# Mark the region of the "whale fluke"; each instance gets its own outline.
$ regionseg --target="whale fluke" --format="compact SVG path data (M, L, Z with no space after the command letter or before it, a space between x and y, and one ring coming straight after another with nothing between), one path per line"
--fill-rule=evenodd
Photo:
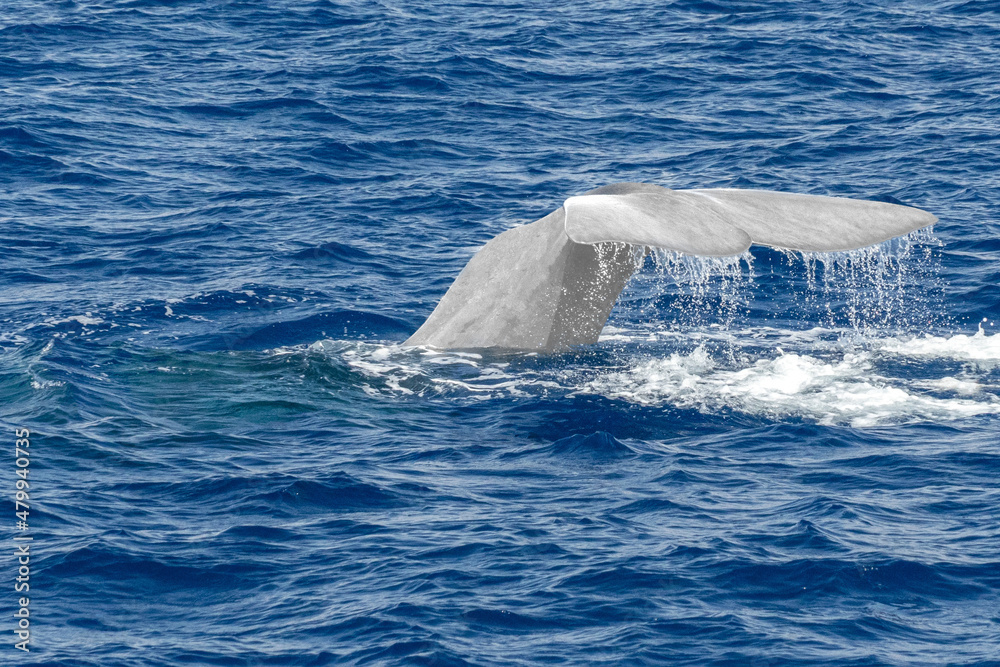
M691 255L726 256L741 254L753 244L800 251L842 251L875 244L935 223L938 218L917 208L889 203L758 190L720 189L672 190L649 184L620 182L568 198L563 206L538 221L508 230L488 242L469 262L428 318L403 345L425 345L445 349L492 349L548 352L596 342L618 296L650 247L659 247Z
M937 216L917 208L890 203L825 196L794 194L762 190L720 189L698 189L685 192L709 201L713 211L749 234L754 244L799 251L834 252L850 250L878 243L936 223Z
M716 212L717 205L704 197L690 192L668 191L664 193L641 192L632 194L591 194L567 198L563 206L566 215L565 230L570 240L577 243L593 244L605 242L616 242L664 248L687 254L711 256L728 256L740 254L749 248L752 242L751 236Z

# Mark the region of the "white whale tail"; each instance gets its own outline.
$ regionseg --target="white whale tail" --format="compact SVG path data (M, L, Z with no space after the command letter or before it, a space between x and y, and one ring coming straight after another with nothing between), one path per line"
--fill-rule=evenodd
M622 183L603 187L566 200L563 206L538 221L508 230L488 242L470 261L421 327L403 344L452 349L483 349L553 351L596 342L613 306L635 268L648 247L657 247L694 255L725 256L741 254L753 244L800 251L844 251L875 244L935 223L938 218L921 209L889 203L758 190L721 189L671 190L650 184Z

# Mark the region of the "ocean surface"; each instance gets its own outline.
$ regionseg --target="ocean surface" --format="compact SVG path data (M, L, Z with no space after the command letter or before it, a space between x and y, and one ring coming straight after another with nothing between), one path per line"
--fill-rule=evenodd
M5 0L0 9L0 393L2 527L0 664L110 667L141 665L1000 665L1000 14L995 3L955 1L460 3ZM494 235L557 209L566 197L621 180L669 186L757 188L908 203L940 217L933 229L853 253L801 254L758 248L728 261L654 253L627 287L597 345L554 355L489 355L403 347L475 251ZM15 649L14 535L32 537L30 654ZM31 429L30 531L15 530L15 428Z

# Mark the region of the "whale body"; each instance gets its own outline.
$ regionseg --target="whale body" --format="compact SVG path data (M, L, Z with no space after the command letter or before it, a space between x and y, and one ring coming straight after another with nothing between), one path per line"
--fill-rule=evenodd
M560 208L532 223L510 229L492 239L474 255L424 323L403 345L452 349L485 349L550 352L596 342L620 293L651 246L704 257L740 255L754 244L799 251L844 251L878 243L933 224L938 218L918 208L881 202L760 190L724 189L672 190L651 184L619 182L568 198Z

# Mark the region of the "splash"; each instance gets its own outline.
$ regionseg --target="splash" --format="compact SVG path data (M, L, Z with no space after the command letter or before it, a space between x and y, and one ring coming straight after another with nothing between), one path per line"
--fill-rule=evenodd
M361 388L364 393L374 397L446 397L478 401L504 397L522 398L564 388L559 381L559 373L552 374L544 368L523 367L512 369L509 361L483 358L480 354L417 347L323 340L314 343L304 350L300 347L288 348L271 353L314 355L348 369L350 383ZM538 358L537 355L522 355L520 359Z
M364 343L318 342L305 350L350 370L346 380L369 395L387 398L440 398L459 401L524 400L592 395L649 407L696 410L706 415L735 414L772 421L795 419L826 425L847 425L858 428L916 422L941 422L1000 413L1000 389L992 370L1000 365L1000 336L982 333L918 339L885 338L869 339L860 345L842 331L818 328L803 332L761 328L728 332L701 329L658 339L651 346L647 339L609 354L547 356L521 355L500 359L483 355ZM721 352L722 346L709 343L726 339L731 347L744 351L737 360ZM930 362L916 365L898 363L900 354ZM976 360L960 369L947 361ZM618 332L622 340L629 338L629 330Z
M954 327L943 308L945 283L940 277L939 240L928 230L921 230L874 246L846 252L828 253L779 251L761 248L733 257L696 257L660 249L651 251L652 262L636 274L620 300L610 326L621 327L620 320L638 321L654 332L668 327L677 330L711 326L728 330L761 317L787 326L797 321L833 328L849 328L859 336L883 335L887 332L925 332L931 327Z
M1000 334L987 335L981 323L975 335L958 334L949 337L926 334L921 337L890 338L880 342L880 348L885 352L903 356L928 359L939 358L972 362L977 368L988 369L1000 366Z
M713 358L702 346L688 354L674 353L666 358L643 361L622 372L609 373L586 384L581 391L648 406L659 406L698 410L703 413L735 412L775 420L800 418L826 425L846 424L855 427L868 427L882 424L949 420L987 414L1000 414L1000 396L987 394L978 401L967 396L983 393L984 387L973 381L949 377L931 381L878 375L874 370L872 353L866 352L848 352L837 358L828 359L808 354L781 353L776 357L759 359L742 368L725 367ZM933 394L954 394L942 397Z

